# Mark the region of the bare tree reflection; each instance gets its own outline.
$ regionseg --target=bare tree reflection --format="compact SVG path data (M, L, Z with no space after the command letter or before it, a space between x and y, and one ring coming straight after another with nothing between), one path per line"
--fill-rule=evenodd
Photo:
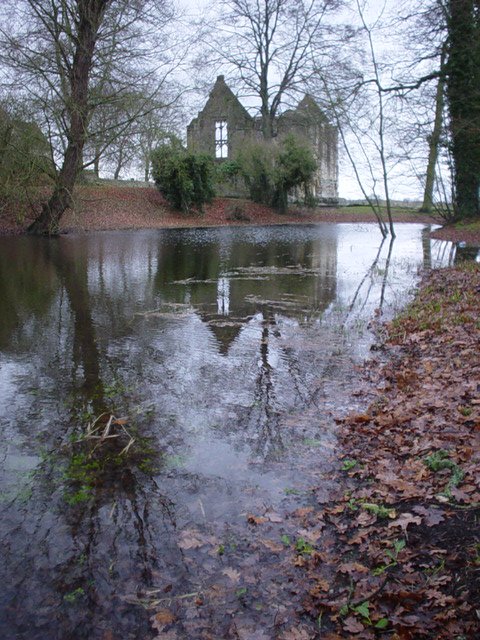
M92 405L95 414L105 411L104 387L100 372L100 354L93 321L88 286L87 264L88 259L85 254L76 250L74 243L60 237L57 241L47 244L46 248L54 265L67 295L72 313L74 329L73 348L73 376L80 369L83 374L82 390L86 398Z
M354 311L361 312L365 307L376 284L378 272L381 271L382 279L379 301L377 307L378 311L381 312L385 301L385 292L388 281L390 265L395 238L391 237L388 247L388 251L383 265L380 269L380 260L382 252L386 242L386 237L382 239L374 259L362 278L352 298L348 308L347 317ZM363 294L362 303L359 307L357 303L361 294ZM367 287L364 291L364 286L367 282Z
M392 235L389 245L388 253L386 258L385 263L382 281L380 300L378 308L382 312L385 301L385 293L386 287L388 280L391 258L394 244L395 237Z
M274 377L274 370L269 360L269 352L272 329L276 324L273 312L267 308L263 308L262 313L260 348L260 359L258 363L258 373L255 379L254 388L253 402L248 414L248 430L254 434L255 440L253 447L255 453L265 461L275 459L284 449L284 445L281 431L279 427L280 411L276 395L276 387Z
M141 416L131 421L127 397L123 398L122 407L128 418L128 429L135 436L127 455L123 438L89 440L85 435L85 423L78 408L86 402L96 414L106 412L106 417L116 410L105 392L106 386L102 376L105 358L97 338L88 279L88 257L70 241L62 238L42 243L45 261L52 265L66 294L71 313L72 338L70 343L73 359L73 389L81 379L80 397L67 395L63 402L71 407L70 417L59 423L60 431L50 433L51 446L36 469L28 511L15 504L10 505L8 516L16 522L14 537L7 537L9 548L15 560L15 571L4 576L4 597L8 605L0 620L4 637L27 637L32 640L57 637L89 640L104 639L112 627L123 637L144 638L149 634L148 615L133 600L156 584L159 574L172 581L189 578L182 552L177 543L176 507L154 480L161 461L151 443L142 433L149 422ZM60 368L57 373L60 379L63 373ZM103 433L106 423L100 423Z

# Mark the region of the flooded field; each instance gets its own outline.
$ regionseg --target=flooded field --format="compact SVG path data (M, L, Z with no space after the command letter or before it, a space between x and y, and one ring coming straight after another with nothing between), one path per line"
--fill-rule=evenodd
M2 638L35 639L268 638L280 612L266 606L263 598L270 588L286 589L264 578L260 555L249 542L249 527L262 517L279 540L288 533L284 514L312 499L327 499L331 487L330 472L336 444L334 418L355 407L359 375L357 367L369 354L373 339L371 321L390 317L410 299L422 268L444 266L454 258L452 246L429 239L429 227L400 224L395 242L383 241L375 225L333 225L100 233L47 240L31 238L0 238L0 433L2 437L0 511L0 630ZM270 572L275 562L273 545Z

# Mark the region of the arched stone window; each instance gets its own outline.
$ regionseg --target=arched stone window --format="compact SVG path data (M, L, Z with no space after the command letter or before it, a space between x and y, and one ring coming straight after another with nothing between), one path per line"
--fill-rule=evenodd
M223 159L228 157L228 126L226 121L216 121L215 124L215 157L218 159Z

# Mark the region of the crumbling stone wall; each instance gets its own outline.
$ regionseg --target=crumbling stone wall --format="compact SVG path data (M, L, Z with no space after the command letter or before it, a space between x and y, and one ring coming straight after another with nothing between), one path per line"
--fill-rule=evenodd
M224 76L219 76L203 109L187 128L187 146L190 151L208 153L219 162L234 159L243 145L253 140L261 138L261 129L259 120L251 116L225 82ZM328 121L325 115L311 96L306 95L295 109L289 110L280 115L276 122L276 139L280 140L290 133L311 148L317 163L317 170L309 188L310 194L319 202L335 203L338 199L338 131ZM242 181L238 180L234 183L223 185L222 195L246 196L247 191ZM226 137L221 145L219 138L226 128Z
M317 164L317 169L309 188L314 198L320 201L338 201L338 130L328 122L327 118L313 98L307 94L295 109L286 111L278 117L277 134L279 138L292 134L300 141L311 148Z
M244 142L251 139L254 128L254 119L241 104L238 99L225 82L224 75L220 75L216 82L203 109L187 128L187 143L188 149L194 152L207 153L220 161L234 158L235 150L239 149ZM215 136L216 130L216 123L227 122L228 154L223 158L216 158Z

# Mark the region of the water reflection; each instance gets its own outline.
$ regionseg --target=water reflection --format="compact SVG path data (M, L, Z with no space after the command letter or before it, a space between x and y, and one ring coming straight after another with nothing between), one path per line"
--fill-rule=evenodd
M386 245L374 226L329 225L308 228L230 229L96 234L45 241L31 238L0 239L0 402L0 427L5 448L0 473L2 483L0 535L4 551L0 564L2 585L0 625L4 638L107 638L110 629L125 637L148 638L148 615L131 602L160 583L185 594L205 578L185 558L181 533L199 526L217 528L244 518L241 514L260 505L281 505L287 486L304 488L328 476L330 450L335 444L334 424L329 413L345 407L355 378L353 364L366 355L372 338L365 327L378 308L387 316L407 299L419 267L447 263L450 248L429 243L427 231L416 225L402 227L394 244Z
M185 251L185 235L178 235L159 247L155 285L159 298L164 302L190 305L208 326L218 341L220 351L224 356L243 327L260 311L271 309L302 321L322 312L334 299L337 246L336 234L330 229L321 243L305 236L300 242L283 239L280 233L276 241L253 242L245 234L234 241L229 232L208 238L204 233L201 242L192 242Z
M464 243L457 243L455 250L455 264L467 261L480 262L480 248L472 246L468 246Z

